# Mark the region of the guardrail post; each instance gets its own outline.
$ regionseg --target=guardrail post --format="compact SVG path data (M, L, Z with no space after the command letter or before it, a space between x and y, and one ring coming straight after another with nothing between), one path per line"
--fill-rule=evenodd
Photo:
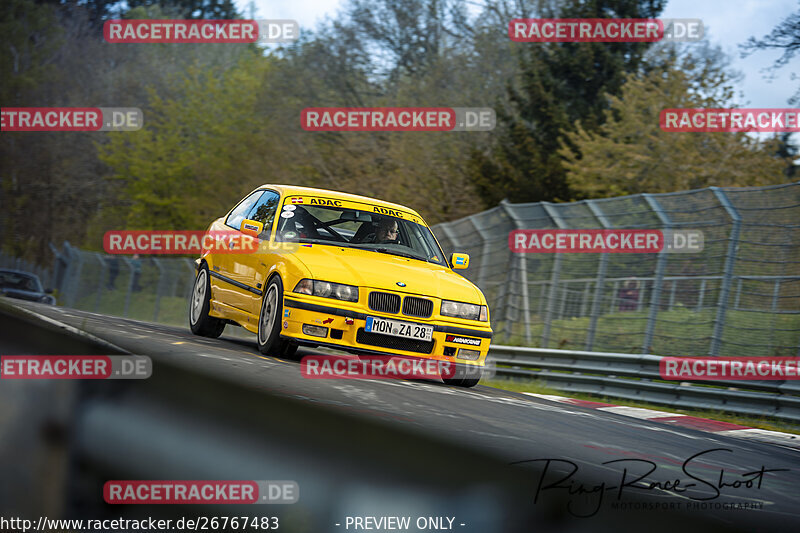
M737 250L741 225L741 217L724 192L716 186L710 188L730 218L732 225L724 267L722 285L717 306L717 312L714 325L709 352L709 356L718 356L720 348L725 321Z
M542 336L542 347L547 349L549 341L554 304L557 293L562 259L562 253L556 253L554 260L550 283L549 292ZM542 202L541 204L544 210L553 221L558 229L567 229L566 225L554 207L549 202Z
M667 251L666 242L664 242L664 247L659 253L658 257L649 313L642 350L645 353L650 353L660 301L667 256ZM664 229L671 230L672 224L669 218L655 198L649 194L642 194L642 196L650 207L657 215Z
M586 339L585 350L591 351L593 346L603 294L608 263L608 253L603 253L600 258L597 273L595 290L590 313L590 322ZM609 221L598 205L592 200L586 200L586 205L601 225L603 229L612 229L613 225Z
M518 269L520 273L520 277L522 293L522 300L523 314L525 326L525 338L528 345L532 342L531 335L530 300L529 295L527 263L527 254L518 252L517 257ZM516 229L525 229L522 222L507 201L502 201L501 206L502 208L513 222ZM511 331L509 327L506 333L506 340L508 340ZM513 273L509 271L509 279L512 279ZM509 291L509 298L511 295L511 291Z

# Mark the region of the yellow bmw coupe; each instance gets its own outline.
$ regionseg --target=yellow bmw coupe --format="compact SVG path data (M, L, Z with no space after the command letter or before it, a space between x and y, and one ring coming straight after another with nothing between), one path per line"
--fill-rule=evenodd
M469 255L455 253L446 259L434 235L418 213L406 207L376 199L328 190L281 185L264 185L247 195L227 215L212 222L208 231L250 235L259 242L255 253L223 253L208 251L196 260L197 274L190 301L189 323L193 334L218 338L227 324L236 324L257 335L258 348L264 354L291 356L299 346L324 346L361 354L377 354L424 358L450 362L458 371L444 382L455 385L473 387L480 379L492 335L486 298L475 285L455 271L469 267Z

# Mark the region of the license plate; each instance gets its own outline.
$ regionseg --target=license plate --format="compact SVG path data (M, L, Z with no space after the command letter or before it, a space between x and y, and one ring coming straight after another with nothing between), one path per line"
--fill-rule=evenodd
M429 341L432 340L433 326L429 326L406 322L375 317L367 316L365 331L373 333L405 338Z

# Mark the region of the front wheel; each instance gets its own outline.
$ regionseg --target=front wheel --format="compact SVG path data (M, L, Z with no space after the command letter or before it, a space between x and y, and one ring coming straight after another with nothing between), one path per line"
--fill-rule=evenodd
M259 351L265 355L281 356L287 348L286 342L280 338L280 332L282 311L283 293L282 281L279 276L274 276L267 286L263 299L259 317L257 341Z
M482 376L482 367L472 366L464 366L458 365L452 378L443 378L443 382L448 385L470 388L478 384Z
M199 269L197 275L190 299L189 320L191 330L194 334L206 337L215 338L219 337L222 333L225 327L225 323L223 320L209 316L210 302L210 283L207 265L203 264Z

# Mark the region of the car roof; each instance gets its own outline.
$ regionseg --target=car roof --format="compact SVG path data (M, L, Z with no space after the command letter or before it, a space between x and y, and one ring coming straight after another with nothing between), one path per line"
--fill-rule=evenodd
M286 196L297 195L317 195L336 198L369 203L379 206L394 209L400 209L413 214L422 219L418 212L406 206L374 198L343 192L326 189L297 186L293 185L271 184L264 184L258 188L266 188L273 189Z
M19 275L22 275L38 279L38 276L35 274L30 272L19 270L14 269L0 268L0 273L11 273Z

